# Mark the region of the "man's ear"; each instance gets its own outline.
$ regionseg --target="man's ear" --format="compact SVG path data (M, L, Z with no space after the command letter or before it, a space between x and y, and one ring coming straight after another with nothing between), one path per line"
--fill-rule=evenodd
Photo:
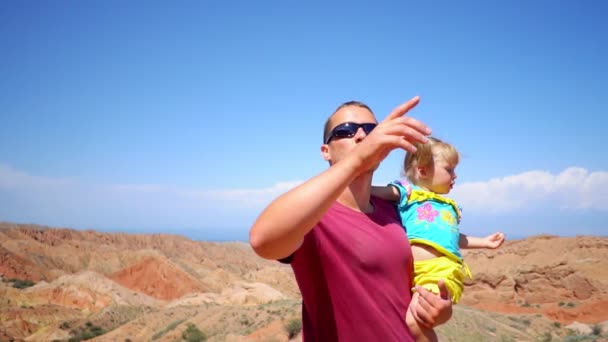
M322 144L320 150L321 150L321 154L322 158L326 161L330 161L331 160L331 156L329 150L329 146L326 144Z

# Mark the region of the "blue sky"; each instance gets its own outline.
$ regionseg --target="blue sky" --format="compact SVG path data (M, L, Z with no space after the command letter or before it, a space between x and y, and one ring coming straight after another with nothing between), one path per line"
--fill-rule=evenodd
M0 1L0 221L111 231L176 233L203 240L245 240L251 224L268 201L328 167L319 154L324 119L342 102L355 99L368 103L381 120L397 105L418 94L422 102L410 114L431 126L435 135L454 144L463 153L456 186L450 195L463 207L462 231L477 236L499 230L514 238L543 233L570 236L580 234L608 235L608 174L606 101L608 97L608 4L604 1L325 2L309 1L48 1ZM403 151L394 151L376 173L374 184L384 184L399 177Z

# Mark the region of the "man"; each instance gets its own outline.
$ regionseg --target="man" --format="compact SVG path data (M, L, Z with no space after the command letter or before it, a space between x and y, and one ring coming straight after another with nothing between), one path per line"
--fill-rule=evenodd
M431 130L420 122L404 115L420 101L415 97L398 107L380 125L367 105L359 102L348 102L341 106L331 115L326 124L321 154L331 164L328 169L274 200L259 216L250 231L250 242L256 253L262 257L291 263L303 298L303 336L305 341L414 341L404 321L411 298L413 262L410 246L394 207L388 202L371 196L372 173L391 150L399 148L414 152L413 142L425 143ZM441 297L422 289L417 289L422 299L416 306L408 308L421 324L431 327L445 322L451 317L452 309L445 286L441 284Z

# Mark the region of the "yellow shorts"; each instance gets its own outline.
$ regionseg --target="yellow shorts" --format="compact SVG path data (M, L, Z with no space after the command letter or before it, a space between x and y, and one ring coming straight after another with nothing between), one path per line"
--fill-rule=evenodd
M445 256L414 262L414 283L425 288L434 293L439 294L438 281L444 279L447 288L452 296L452 303L458 303L463 291L463 284L466 275L471 278L470 272L466 264L457 262Z

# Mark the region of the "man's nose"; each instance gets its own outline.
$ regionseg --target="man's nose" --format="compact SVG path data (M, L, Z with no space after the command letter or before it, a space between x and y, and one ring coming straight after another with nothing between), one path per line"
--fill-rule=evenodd
M364 130L363 127L359 127L356 132L354 138L356 142L359 142L363 140L367 135Z

